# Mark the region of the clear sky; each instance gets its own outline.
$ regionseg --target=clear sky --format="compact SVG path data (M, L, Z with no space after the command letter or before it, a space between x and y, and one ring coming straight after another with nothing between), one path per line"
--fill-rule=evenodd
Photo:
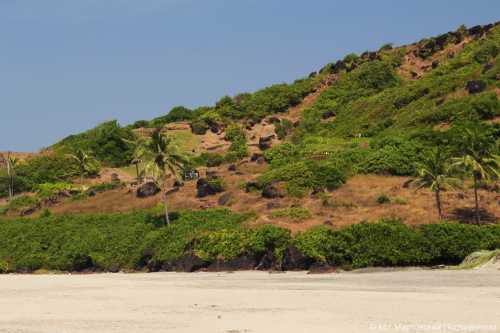
M212 104L222 96L255 90L274 83L293 81L348 53L375 50L385 43L405 44L454 29L461 24L472 25L489 23L500 20L500 0L368 0L362 1L316 0L30 0L0 0L0 150L31 151L47 146L68 135L93 127L104 120L118 119L122 125L141 119L150 119L165 113L177 104L192 107Z

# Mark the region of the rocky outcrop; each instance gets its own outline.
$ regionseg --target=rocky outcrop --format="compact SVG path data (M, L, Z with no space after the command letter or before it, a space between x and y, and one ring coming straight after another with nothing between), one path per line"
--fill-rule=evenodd
M474 94L479 93L485 90L487 85L485 81L479 80L470 80L472 81L468 81L466 85L466 88L469 93L470 94Z
M137 197L142 198L153 196L160 192L160 188L153 182L148 182L138 187L136 193Z
M272 142L272 141L275 137L274 133L273 135L265 136L260 137L258 145L261 150L266 150L270 148L271 148Z
M226 206L230 201L232 197L231 193L225 193L221 195L218 200L218 204L221 206Z
M224 191L221 180L218 178L214 178L208 179L204 178L200 178L197 182L196 186L197 190L197 196L198 198L202 198L210 195L214 195L218 193L220 193Z
M265 198L270 199L282 197L282 195L278 188L272 185L267 185L263 188L262 193L262 197Z

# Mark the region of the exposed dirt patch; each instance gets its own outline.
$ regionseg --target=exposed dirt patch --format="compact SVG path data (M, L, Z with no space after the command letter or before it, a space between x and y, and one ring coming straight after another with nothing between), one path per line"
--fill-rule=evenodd
M327 194L329 204L325 205L324 198L309 196L300 199L287 197L271 199L262 198L260 191L245 193L244 184L263 172L267 166L254 163L241 163L235 172L227 170L227 165L210 169L225 179L226 192L203 198L196 198L196 181L187 182L176 192L169 195L170 210L195 209L203 209L221 207L218 201L222 195L229 193L229 199L223 206L238 212L255 212L257 219L249 223L253 225L270 224L289 228L294 233L319 225L339 227L366 221L374 221L384 218L399 218L411 225L425 224L437 222L435 203L433 193L425 189L417 192L413 189L404 188L407 177L380 176L374 175L359 175L352 178L339 189ZM51 208L54 213L76 213L123 212L135 209L151 208L161 203L161 194L145 199L137 198L133 189L129 188L102 193L83 201L67 201ZM473 190L468 188L464 190L444 192L442 196L444 212L450 219L456 210L473 206ZM500 217L500 197L498 193L479 190L481 207L498 221ZM273 211L290 208L294 206L305 208L311 213L311 218L301 221L294 221L288 218L270 218ZM377 198L382 195L389 196L390 202L385 204L378 203Z

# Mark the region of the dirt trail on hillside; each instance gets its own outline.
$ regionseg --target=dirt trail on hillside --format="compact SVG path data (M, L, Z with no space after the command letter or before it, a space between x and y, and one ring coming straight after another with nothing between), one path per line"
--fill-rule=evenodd
M323 275L308 275L302 272L271 274L263 272L208 273L97 274L91 275L6 275L0 276L0 333L47 333L62 332L81 333L85 332L156 333L174 332L179 333L245 333L280 332L288 333L321 332L362 333L382 331L396 332L419 325L448 325L438 332L500 332L500 322L498 304L500 297L500 271L428 271L411 269L404 271L329 274ZM451 330L461 324L464 330ZM416 329L409 329L405 332L424 332ZM471 331L473 324L482 328Z

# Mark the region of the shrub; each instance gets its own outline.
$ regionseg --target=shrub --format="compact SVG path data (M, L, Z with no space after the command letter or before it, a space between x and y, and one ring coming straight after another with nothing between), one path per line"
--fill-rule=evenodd
M165 264L174 262L183 256L195 254L210 262L217 260L229 260L245 254L258 259L272 252L278 264L282 260L285 249L292 244L311 261L347 267L391 266L457 264L471 253L481 249L491 250L500 247L500 225L481 226L446 223L411 227L396 221L383 220L378 223L363 223L339 229L320 227L301 232L292 241L289 230L268 225L252 229L241 224L254 215L248 214L234 214L227 210L217 209L179 212L176 220L168 228L161 222L161 209L121 214L56 216L52 215L38 219L0 220L0 272L29 272L40 268L50 270L90 270L115 271L121 269L141 269L146 266L159 269Z
M47 183L39 184L37 187L37 193L38 197L43 199L48 198L50 198L58 195L63 192L67 192L72 191L73 187L70 183L62 182L59 182L55 183Z
M197 119L193 121L192 121L190 125L193 133L199 135L204 135L207 131L209 127L208 126L207 122L201 119Z
M415 166L417 162L421 160L425 151L422 145L417 142L412 142L406 139L398 137L386 137L377 141L373 141L371 144L372 149L364 161L361 162L358 166L360 171L368 173L376 173L396 175L413 175L416 171Z
M3 260L0 260L0 274L7 273L9 272L9 266L7 262Z
M251 246L251 239L248 230L240 229L224 229L222 230L213 232L202 236L196 240L195 250L195 254L202 259L207 261L222 260L231 260L249 250Z
M152 127L163 127L165 124L173 122L186 121L193 119L194 115L193 111L185 107L181 106L176 106L169 111L169 113L164 116L153 119L147 126Z
M293 126L292 122L286 119L281 120L275 124L275 131L277 135L278 139L282 140L283 139L290 133L293 128Z
M135 136L130 128L120 126L117 121L109 121L83 133L69 136L53 146L55 149L64 153L69 153L80 149L89 152L99 161L110 166L116 167L128 165L132 158L133 150L133 146L129 142L134 140Z
M194 158L193 162L195 166L203 165L209 167L216 167L221 165L225 160L223 155L215 153L202 153L201 155L195 158Z
M245 132L240 126L236 124L232 124L226 129L224 138L225 140L233 142L238 141L245 141L246 139Z
M387 204L391 202L390 197L385 194L381 194L383 195L378 196L376 200L378 204Z
M74 161L74 160L60 154L51 154L31 158L18 166L16 171L17 175L16 180L25 185L24 190L33 191L37 190L38 185L46 183L58 183L68 181L79 173L78 165Z
M39 202L38 199L32 196L25 195L21 195L16 197L15 197L9 202L8 207L9 210L15 210L13 211L20 210L26 208L31 208L38 205Z
M283 259L283 255L288 246L292 243L292 239L290 230L269 225L265 225L253 230L251 236L251 247L253 252L257 255L261 255L267 252L272 252L275 258L280 265Z
M248 148L245 139L239 139L237 140L232 142L224 159L228 162L233 163L240 160L248 155Z
M301 207L293 207L286 209L282 210L274 211L270 214L271 218L281 218L285 217L297 222L310 218L311 216L310 212L305 208Z

